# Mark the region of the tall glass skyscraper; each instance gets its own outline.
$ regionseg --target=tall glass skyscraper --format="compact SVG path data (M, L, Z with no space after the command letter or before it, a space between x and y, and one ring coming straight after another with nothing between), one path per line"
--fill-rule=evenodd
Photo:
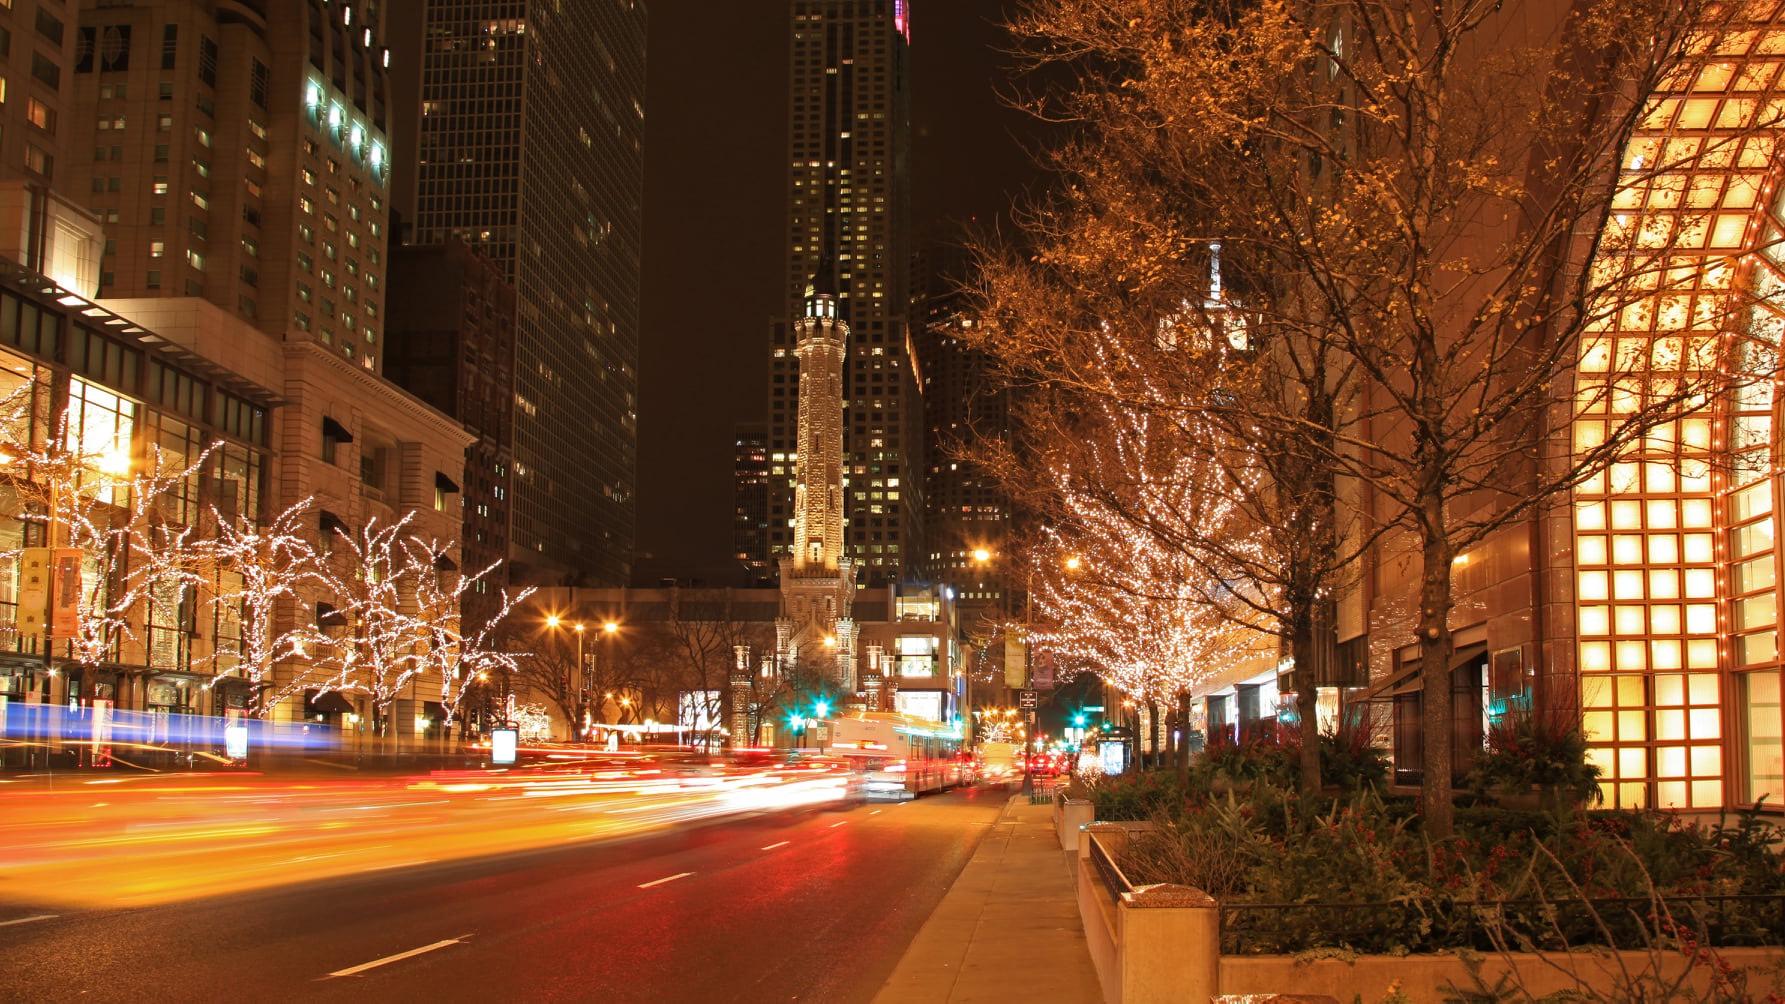
M456 235L504 268L517 298L512 551L518 576L547 579L569 576L595 584L625 584L634 543L646 7L642 0L431 0L425 5L416 215L412 240L429 245Z
M910 131L909 90L911 21L906 0L793 0L791 16L786 318L798 318L806 286L826 259L835 278L838 312L851 331L844 376L847 552L872 580L893 580L917 560L922 508L921 472L922 415L909 330ZM780 323L774 334L770 397L771 543L778 555L790 547L795 466L798 371L792 326Z

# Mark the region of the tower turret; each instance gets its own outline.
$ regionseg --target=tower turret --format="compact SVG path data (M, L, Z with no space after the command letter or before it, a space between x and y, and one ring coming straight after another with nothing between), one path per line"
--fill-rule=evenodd
M847 323L840 319L829 279L830 269L827 258L806 290L803 315L795 325L799 377L793 566L796 571L838 572L843 557L844 525L843 442L843 368L849 331Z

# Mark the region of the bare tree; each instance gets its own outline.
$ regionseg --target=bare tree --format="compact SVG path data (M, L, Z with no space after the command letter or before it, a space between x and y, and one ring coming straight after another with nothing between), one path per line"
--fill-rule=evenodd
M709 722L723 722L738 646L744 646L751 651L760 651L771 637L764 625L739 620L730 590L726 590L718 598L678 591L671 597L669 618L662 626L682 668L683 688L701 696L695 712Z
M1137 296L1199 247L1222 245L1257 333L1296 339L1357 384L1330 415L1248 415L1260 431L1292 433L1321 471L1362 501L1366 531L1396 528L1412 539L1420 563L1417 635L1423 679L1423 814L1430 833L1450 833L1452 561L1645 445L1649 435L1729 389L1716 364L1719 329L1739 329L1734 284L1702 281L1728 261L1696 252L1705 223L1688 212L1662 226L1636 226L1616 210L1631 193L1666 188L1694 163L1729 154L1740 137L1624 158L1659 86L1713 57L1707 39L1743 8L1691 0L1589 0L1563 8L1482 0L1432 6L1411 0L1035 0L1014 25L1037 62L1069 65L1071 81L1045 107L1082 128L1066 162L1122 225L1104 236L1127 238L1125 277ZM1626 309L1704 284L1729 293L1655 354L1620 355L1600 333ZM1590 414L1598 434L1567 444L1562 435ZM1573 392L1577 364L1600 374Z
M462 732L471 728L460 708L469 694L495 679L504 679L517 670L523 655L500 646L496 640L511 612L535 591L531 586L517 591L502 590L500 606L468 635L463 616L465 598L498 570L500 561L470 573L461 572L450 562L451 545L413 537L403 544L409 566L415 570L413 604L421 675L440 679L441 702L448 723L458 719Z
M392 705L425 668L421 640L425 632L417 626L415 596L418 581L437 574L432 561L423 559L423 550L410 546L406 533L412 513L392 522L368 521L357 534L336 529L335 554L322 566L331 576L329 592L340 601L339 611L347 627L341 635L330 637L329 665L336 689L361 688L373 698L374 732L384 736L390 728Z
M203 544L216 570L210 598L218 623L228 625L237 642L232 650L222 650L222 630L210 660L218 674L239 670L252 689L251 706L257 717L270 717L280 705L305 689L321 684L328 670L314 658L330 641L313 620L296 609L298 598L326 585L319 558L304 530L314 511L310 498L293 504L265 525L228 518L213 510L214 536Z

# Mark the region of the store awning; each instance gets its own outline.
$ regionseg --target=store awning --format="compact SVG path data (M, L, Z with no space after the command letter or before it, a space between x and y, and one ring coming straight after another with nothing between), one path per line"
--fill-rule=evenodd
M355 440L346 427L331 417L324 415L322 419L322 432L324 436L337 442L351 444Z
M356 708L338 691L328 691L320 693L307 690L305 703L306 711L315 714L350 714L356 712Z
M455 494L460 492L461 490L458 484L445 474L437 471L435 479L436 487L440 492Z
M346 536L352 536L351 530L343 520L331 511L324 509L319 512L318 522L319 528L325 536L336 533Z
M1421 662L1417 659L1404 661L1392 674L1372 685L1361 694L1347 699L1347 703L1365 702L1401 694L1417 692L1424 688L1420 675ZM1484 642L1464 646L1454 650L1450 664L1451 672L1486 655L1486 646Z

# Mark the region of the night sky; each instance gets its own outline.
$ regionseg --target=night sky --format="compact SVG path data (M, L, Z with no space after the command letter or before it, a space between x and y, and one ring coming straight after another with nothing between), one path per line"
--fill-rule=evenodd
M786 181L787 37L791 6L785 0L650 0L638 510L638 573L724 581L731 567L733 432L736 424L766 418L770 323L782 306ZM1027 117L1004 106L999 96L1010 89L1010 63L1001 15L1018 0L913 0L914 230L949 239L968 221L992 221L1039 176L1028 151L1037 128Z

